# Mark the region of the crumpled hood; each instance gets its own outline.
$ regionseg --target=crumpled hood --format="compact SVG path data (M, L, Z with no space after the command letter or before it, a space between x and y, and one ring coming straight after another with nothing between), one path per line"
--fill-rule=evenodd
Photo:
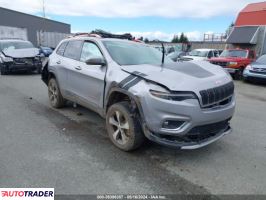
M29 48L25 49L8 49L3 51L3 53L7 56L15 58L19 58L34 57L38 55L39 53L39 49L37 48Z
M196 92L204 89L216 87L226 84L232 80L229 74L226 73L223 68L209 63L205 61L195 61L193 62L180 62L176 63L166 64L162 67L163 66L149 65L148 64L142 65L137 65L121 66L122 70L131 74L133 74L136 72L140 72L143 74L143 78L149 81L155 82L160 84L166 87L171 90L176 91L192 91Z

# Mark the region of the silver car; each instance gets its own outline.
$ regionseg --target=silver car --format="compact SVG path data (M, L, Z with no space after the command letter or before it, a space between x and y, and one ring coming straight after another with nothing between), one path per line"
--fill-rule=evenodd
M261 55L257 60L246 67L243 73L243 76L244 80L249 81L261 81L266 82L266 55Z
M128 151L138 148L147 138L160 144L183 149L194 149L202 147L211 143L231 132L229 122L233 115L235 107L234 85L230 76L221 68L204 61L176 63L166 57L162 64L162 53L155 49L144 44L126 40L106 38L79 36L63 40L51 55L49 62L44 68L42 74L42 79L48 86L48 94L52 107L59 108L68 100L84 106L98 113L106 119L107 132L113 144L124 151Z

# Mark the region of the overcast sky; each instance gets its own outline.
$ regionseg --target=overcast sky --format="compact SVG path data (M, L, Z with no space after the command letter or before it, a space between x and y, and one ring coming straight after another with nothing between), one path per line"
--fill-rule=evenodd
M183 32L192 40L201 40L205 32L223 33L226 29L235 19L239 11L249 3L258 2L253 0L223 0L219 1L213 0L45 0L46 17L71 24L72 32L86 31L90 31L98 28L113 32L131 32L133 35L147 37L150 39L158 38L157 39L169 40L176 34ZM40 16L42 13L42 0L0 0L0 6Z

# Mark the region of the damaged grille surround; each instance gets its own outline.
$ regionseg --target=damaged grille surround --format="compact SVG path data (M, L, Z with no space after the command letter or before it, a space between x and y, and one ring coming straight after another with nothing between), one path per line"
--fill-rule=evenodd
M218 105L224 105L230 102L231 99L234 93L234 86L233 82L231 82L221 86L200 91L201 99L201 103L203 108L207 108L212 107Z

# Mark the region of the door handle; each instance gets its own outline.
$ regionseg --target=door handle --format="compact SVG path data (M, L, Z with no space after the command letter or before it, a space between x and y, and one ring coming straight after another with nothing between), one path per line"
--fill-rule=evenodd
M79 66L76 66L75 68L76 70L80 70L83 69Z
M61 64L61 61L57 61L56 63L59 64Z

